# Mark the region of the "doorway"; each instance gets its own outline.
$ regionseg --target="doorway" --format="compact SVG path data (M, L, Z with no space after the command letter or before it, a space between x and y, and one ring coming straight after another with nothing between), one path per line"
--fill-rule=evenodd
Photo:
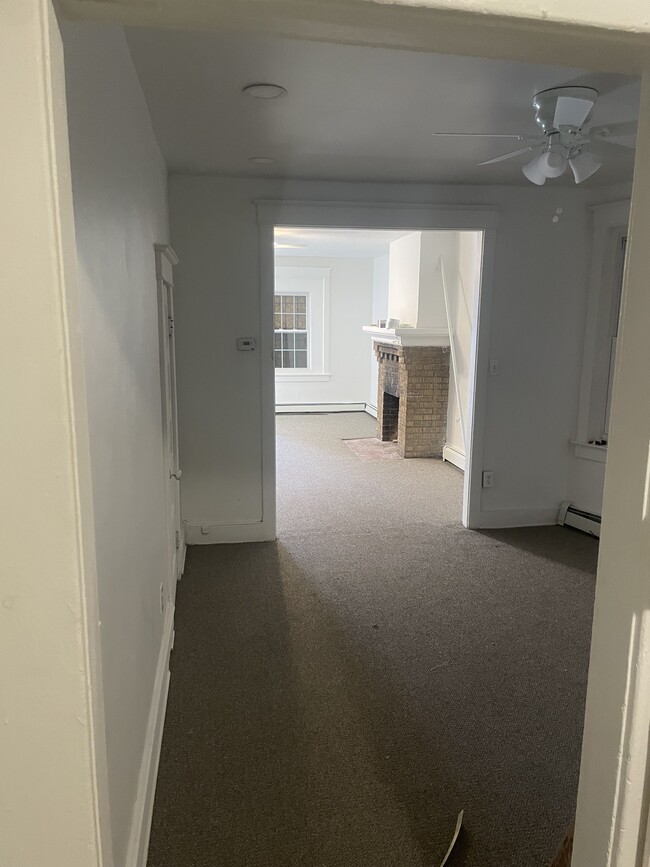
M387 338L412 350L425 335L430 346L448 346L447 393L444 400L443 445L449 428L462 431L464 456L452 462L464 469L462 522L465 527L477 526L481 509L483 426L485 407L488 363L486 341L488 335L497 214L486 209L458 208L387 207L367 205L351 206L257 201L260 230L263 395L263 513L269 539L275 537L276 517L275 417L276 411L276 374L276 364L295 363L274 326L283 321L283 301L276 301L276 247L293 232L364 231L378 230L395 233L393 241L417 239L421 255L416 264L424 289L421 307L418 293L419 281L407 281L410 290L393 298L395 316L388 316L389 294L384 302L385 318L380 315L364 329L375 345ZM457 250L467 246L466 238L472 238L473 255L466 258L471 263L465 277L458 261L450 255L450 241L455 240ZM456 288L474 278L477 289L469 302L466 291L451 291L452 274ZM353 410L379 412L378 399L373 404L370 392L365 404L360 400ZM447 411L450 388L453 403L467 413L455 412L450 426ZM380 373L371 366L371 388ZM463 319L463 354L461 350L459 320ZM457 382L461 364L464 372L464 382ZM449 460L457 449L448 449L445 456ZM292 298L295 305L296 294L285 290L284 294ZM329 357L325 348L319 357ZM452 356L456 356L457 367L453 366ZM298 363L310 363L306 358Z
M375 229L329 229L284 226L274 230L273 350L275 371L275 409L281 428L293 428L283 416L300 414L314 416L302 426L317 430L325 414L357 413L372 417L358 420L354 435L341 423L340 439L366 459L442 459L465 471L467 420L475 383L471 367L477 331L483 245L482 231L402 231ZM337 425L332 417L328 424L334 434Z

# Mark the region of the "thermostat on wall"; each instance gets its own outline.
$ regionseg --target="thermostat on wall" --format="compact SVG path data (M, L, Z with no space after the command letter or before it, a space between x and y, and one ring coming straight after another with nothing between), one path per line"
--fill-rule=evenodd
M255 350L256 346L256 342L255 338L237 338L237 349L240 351L251 351Z

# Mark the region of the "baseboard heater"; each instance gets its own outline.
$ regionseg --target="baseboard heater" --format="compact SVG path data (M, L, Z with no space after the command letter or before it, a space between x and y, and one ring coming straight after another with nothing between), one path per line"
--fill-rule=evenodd
M558 524L564 526L569 526L595 537L600 538L601 516L578 508L570 503L568 500L561 504L558 517Z

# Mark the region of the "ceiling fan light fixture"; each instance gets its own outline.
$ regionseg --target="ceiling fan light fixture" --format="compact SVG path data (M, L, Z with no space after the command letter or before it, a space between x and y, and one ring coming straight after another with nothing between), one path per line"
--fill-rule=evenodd
M553 150L549 150L538 156L538 164L540 172L547 178L556 178L561 176L565 172L567 165L567 159L564 154Z
M571 158L568 161L573 173L576 184L580 184L594 174L601 168L603 164L600 160L590 153L584 151Z
M523 167L522 172L527 179L538 186L544 185L547 177L543 172L540 166L540 156L537 156Z

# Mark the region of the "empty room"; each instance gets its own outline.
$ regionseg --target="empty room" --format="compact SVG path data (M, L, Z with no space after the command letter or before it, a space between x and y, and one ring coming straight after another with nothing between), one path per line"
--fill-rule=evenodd
M569 867L619 867L641 862L648 792L644 770L646 605L640 575L649 498L645 417L630 359L642 350L644 245L639 243L650 186L638 154L648 149L648 100L634 53L599 62L588 37L574 58L560 38L554 52L472 40L463 27L447 46L430 32L425 8L399 30L400 8L371 2L374 28L367 32L350 11L334 26L287 9L278 17L172 15L174 4L114 3L38 0L47 77L29 79L47 110L35 141L44 141L42 200L55 256L43 270L61 289L57 307L38 313L39 328L62 328L49 366L63 381L40 412L71 429L56 464L54 439L35 470L63 480L70 464L71 565L60 576L82 574L78 592L50 593L37 611L57 605L60 669L71 676L52 726L72 715L85 740L63 739L67 793L56 810L57 867L303 867L439 867ZM31 841L11 836L9 861L33 863ZM10 691L4 720L20 761L13 708L27 693ZM1 596L8 623L23 617L19 591ZM75 837L77 808L86 830ZM39 433L36 400L30 430ZM46 361L45 336L35 362Z

